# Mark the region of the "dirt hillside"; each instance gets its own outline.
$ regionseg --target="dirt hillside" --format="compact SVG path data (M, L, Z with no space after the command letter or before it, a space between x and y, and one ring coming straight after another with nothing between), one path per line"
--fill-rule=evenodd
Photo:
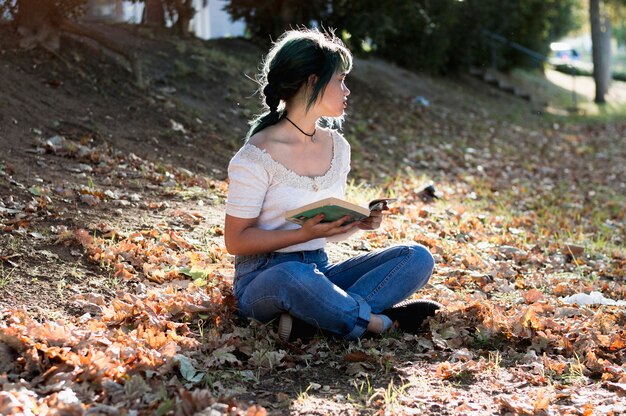
M170 167L191 176L202 175L215 180L225 179L227 162L242 142L249 118L259 110L253 79L264 51L244 39L225 39L208 42L159 35L131 26L93 25L97 29L138 52L148 86L144 91L137 87L125 62L86 41L67 37L58 56L39 49L26 51L18 47L19 36L4 27L0 39L0 105L1 171L5 177L0 190L4 203L4 214L15 222L4 236L7 246L20 246L7 254L31 258L31 266L11 271L12 286L21 281L20 290L2 291L3 302L10 307L25 307L38 313L62 314L68 303L57 295L58 278L67 275L63 284L78 293L86 282L74 275L75 262L83 261L64 248L50 242L48 236L60 227L69 228L100 223L132 228L141 223L168 219L167 211L147 209L145 199L160 197L147 174L135 172L143 162L154 164L157 171ZM350 80L351 110L344 130L355 151L354 177L375 182L406 167L429 169L431 175L450 174L442 169L456 169L456 161L450 165L450 156L422 145L424 141L444 140L443 134L460 132L467 118L478 114L473 102L459 98L468 93L498 111L497 101L509 99L470 79L441 83L377 60L359 61ZM212 222L202 221L201 228L220 227L222 206L206 205L201 210ZM428 97L439 110L431 112L413 101L418 96ZM88 197L91 188L112 194L92 201ZM23 219L10 214L24 209L32 211ZM186 209L198 209L184 204L202 195L181 198ZM58 271L60 259L68 270ZM100 200L117 201L112 204L99 204ZM521 110L531 112L533 104ZM167 194L164 203L171 204Z
M309 343L280 344L272 327L235 318L231 291L232 259L222 246L226 164L243 140L249 119L259 110L253 79L263 51L245 39L183 40L134 27L94 25L98 29L138 52L147 82L145 91L136 87L125 63L85 41L70 38L58 54L18 48L18 37L6 27L0 28L0 353L0 414L215 414L504 414L626 414L622 399L626 377L626 315L617 305L578 306L564 303L563 297L595 291L616 302L626 299L624 280L626 125L622 120L579 122L547 115L545 84L526 84L535 97L529 102L501 92L467 75L443 79L412 73L379 60L358 60L347 81L351 91L349 112L343 131L353 150L351 197L367 199L383 192L399 197L382 230L329 246L333 260L404 241L416 241L429 247L437 262L434 275L420 296L440 301L447 307L417 335L397 333L352 343L321 337ZM433 183L437 199L425 198L422 188Z

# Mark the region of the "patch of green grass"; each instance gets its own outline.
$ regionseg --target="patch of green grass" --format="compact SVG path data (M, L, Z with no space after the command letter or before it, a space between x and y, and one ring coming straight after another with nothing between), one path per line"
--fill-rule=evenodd
M210 280L212 273L212 269L205 269L194 266L192 268L184 267L179 269L180 273L193 279L194 286L201 287L208 285L212 287L217 285L218 280L214 278Z
M465 199L464 204L473 211L489 213L496 218L503 232L510 228L520 228L519 219L530 215L531 223L516 234L507 233L508 238L513 238L520 244L530 243L535 237L548 236L557 243L576 243L586 246L593 252L599 252L607 254L620 249L620 238L616 234L616 225L612 225L619 221L621 209L626 203L626 198L616 194L610 189L603 189L595 184L578 184L576 192L572 192L572 185L566 181L559 182L551 189L546 191L538 190L533 182L520 180L516 185L509 188L493 190L489 179L476 176L467 179L477 199ZM591 201L581 197L592 191L597 195Z
M105 269L108 269L108 273L107 277L103 282L104 286L112 290L119 290L120 286L121 286L122 282L118 276L116 276L111 266L110 266L106 263L101 263L101 267Z
M309 392L311 389L312 385L310 382L309 384L306 388L306 389L302 390L302 386L298 387L298 391L294 391L294 393L296 397L296 401L299 402L303 402L309 399L310 395L309 396Z
M506 345L507 341L501 338L503 337L494 334L488 333L484 333L477 327L476 330L467 346L473 349L486 350L490 350L490 352L497 351L501 348Z
M467 370L463 370L448 379L450 382L459 386L466 385L473 383L476 379L476 375L472 372Z
M172 40L178 53L181 54L185 54L187 51L188 46L188 42L185 40L180 40L176 41Z
M22 240L16 236L12 235L7 235L8 241L9 239L8 244L4 241L3 240L4 247L9 249L11 253L16 253L20 251L21 250L21 246L20 244Z
M202 381L208 387L212 389L216 388L218 384L240 386L244 383L251 383L255 384L259 383L259 378L252 370L242 370L244 371L230 369L220 370L222 369L213 369L206 373Z
M489 364L492 371L492 372L497 373L501 368L502 361L502 357L499 350L494 350L496 351L490 351L488 354L488 364Z
M4 265L0 264L0 289L8 287L12 284L13 280L12 276L13 272L18 268L14 266L11 270L7 271L5 270Z
M208 198L210 194L210 190L197 186L186 187L181 185L181 186L174 189L174 193L179 196L185 201L192 200L202 200Z
M174 78L182 78L186 77L192 73L194 72L192 68L187 65L184 61L177 59L174 62L174 70L173 74Z
M350 180L346 189L346 198L351 201L365 206L370 201L377 198L388 195L379 187L369 185L365 182L362 181L357 183L354 179Z
M555 110L543 114L547 122L587 124L615 122L626 119L626 103L608 103L599 105L587 97L578 93L573 93L571 89L575 89L575 80L572 80L572 85L570 89L563 88L550 82L541 71L518 70L513 71L512 76L528 86L532 93L538 96L540 101L550 102L550 107ZM571 111L574 105L576 101L577 111Z
M394 414L399 410L398 407L402 398L407 397L407 390L413 385L410 383L402 382L398 385L395 384L395 380L392 378L386 388L377 389L368 400L369 405L375 404L383 410L385 411L385 414Z
M213 47L204 47L200 48L196 48L195 52L199 54L205 58L207 63L211 63L212 67L223 68L228 68L229 71L242 72L250 68L245 61L239 58Z
M356 404L365 403L374 393L374 389L369 379L369 376L366 375L365 380L356 381L358 380L354 379L352 383L356 391L355 396L351 395L350 393L346 396L348 401Z
M578 385L586 383L587 378L584 374L585 366L581 361L579 356L575 353L575 359L569 363L567 372L563 375L563 379L568 383L574 385Z
M57 294L62 301L64 301L65 297L64 291L67 285L67 282L65 278L62 278L57 281L56 288Z
M549 369L544 368L543 373L543 377L547 380L549 384L563 384L573 386L580 386L586 384L588 379L584 374L585 365L581 363L579 355L575 355L574 359L569 362L566 369L563 371L558 371L555 369L547 368Z
M509 292L494 291L493 295L489 298L503 304L516 304L521 298L521 294L517 291L514 290Z
M566 116L562 115L548 115L548 119L558 122L565 122L583 124L599 124L617 122L626 119L626 103L616 103L608 102L604 104L599 104L589 101L578 104L579 111L575 113Z

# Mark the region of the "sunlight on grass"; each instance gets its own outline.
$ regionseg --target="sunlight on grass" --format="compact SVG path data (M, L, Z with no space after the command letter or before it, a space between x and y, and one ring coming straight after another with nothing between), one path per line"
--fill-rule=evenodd
M537 239L548 238L560 243L570 242L583 244L594 250L608 254L615 252L626 253L615 233L615 227L620 207L626 206L626 198L622 195L612 195L608 192L595 193L595 200L580 202L573 198L570 188L567 184L562 184L547 192L535 189L532 183L522 184L508 190L500 190L496 193L490 190L488 184L477 178L473 188L479 197L474 201L467 201L470 208L490 212L499 218L505 227L519 227L521 222L528 222L527 231ZM579 194L583 195L595 188L591 183L590 190L580 189Z
M560 120L579 123L592 122L607 122L623 120L626 118L626 82L614 81L607 97L607 104L599 105L594 102L595 92L595 85L592 77L584 76L573 76L550 69L546 69L544 74L538 71L515 70L512 75L521 82L531 87L538 100L548 103L547 114L556 120Z
M603 105L598 105L594 103L590 103L582 108L584 112L583 115L574 116L574 120L579 121L584 121L589 118L585 118L584 115L592 117L590 121L601 122L607 122L623 120L626 118L626 103L618 103L608 102Z
M375 199L385 197L394 197L394 195L388 193L379 187L369 185L365 182L362 181L357 183L355 180L350 180L346 189L346 199L360 205L367 206L368 202Z
M496 189L490 177L468 176L461 181L450 182L440 181L436 186L449 192L445 199L432 201L426 209L421 202L411 200L426 181L426 176L411 174L397 177L389 185L389 194L402 196L398 204L403 214L395 221L392 232L395 238L404 238L413 234L409 231L403 233L403 228L421 217L427 217L439 222L447 232L457 233L446 237L435 239L442 250L447 248L446 239L454 237L451 241L464 241L464 230L482 229L484 239L481 244L496 246L504 245L527 246L539 244L545 247L552 246L565 250L566 244L577 244L583 246L588 254L626 256L619 225L621 208L626 206L626 197L591 184L579 184L576 193L572 192L571 185L567 182L556 183L554 187L542 188L529 179L520 180L512 187ZM352 185L348 191L367 198L376 196L379 189ZM464 250L466 261L471 263L481 255L479 250L468 245ZM455 210L461 214L449 216Z

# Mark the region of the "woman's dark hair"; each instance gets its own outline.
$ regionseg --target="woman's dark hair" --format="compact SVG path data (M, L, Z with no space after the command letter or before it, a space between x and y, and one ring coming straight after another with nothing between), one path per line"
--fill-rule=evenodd
M248 138L265 128L277 123L284 115L284 102L294 97L302 85L306 83L311 75L315 75L317 79L307 103L307 111L324 92L326 87L333 76L339 71L349 72L352 67L352 55L340 39L335 36L333 32L321 32L317 29L288 30L274 43L263 63L262 71L258 79L259 87L266 111L251 121L251 127L248 133Z

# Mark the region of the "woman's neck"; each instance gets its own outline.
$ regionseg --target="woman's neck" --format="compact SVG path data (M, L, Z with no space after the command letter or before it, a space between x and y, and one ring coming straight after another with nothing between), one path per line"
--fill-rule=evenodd
M296 131L297 135L307 141L314 140L317 125L318 117L310 112L306 112L301 109L290 109L289 106L286 110L286 122L290 128Z

